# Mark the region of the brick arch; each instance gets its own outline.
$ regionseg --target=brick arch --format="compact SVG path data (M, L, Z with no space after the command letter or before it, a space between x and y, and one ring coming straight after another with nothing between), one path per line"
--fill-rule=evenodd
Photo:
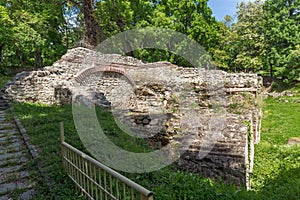
M104 67L100 66L96 66L98 67L93 67L85 70L78 75L75 79L76 82L80 83L87 77L93 74L101 72L110 72L119 74L125 77L132 86L136 85L134 81L127 72L123 69L115 67L109 66Z

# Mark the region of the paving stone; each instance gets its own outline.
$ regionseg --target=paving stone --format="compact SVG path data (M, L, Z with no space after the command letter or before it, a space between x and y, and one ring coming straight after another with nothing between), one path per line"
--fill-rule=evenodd
M6 119L6 114L0 114L0 120L2 120Z
M32 185L28 179L22 179L24 180L20 180L9 183L0 184L0 193L7 193L12 191L16 189L29 189L33 187L33 183Z
M14 124L10 123L4 123L0 124L0 129L4 130L3 129L13 128L16 126Z
M0 155L4 154L5 153L12 153L24 151L26 150L26 147L20 143L16 142L14 143L12 143L7 146L0 146Z
M18 200L28 200L32 199L35 195L37 193L35 189L31 188L33 189L30 189L26 191L19 195ZM0 196L0 200L14 200L11 196L10 194L7 194L3 196Z
M24 200L28 200L35 196L36 192L37 193L35 189L31 189L29 190L28 190L20 195L19 198L19 199Z
M26 147L21 146L15 147L12 146L10 147L0 149L0 157L1 159L3 155L8 154L21 153L23 152L25 154L27 150Z
M7 182L11 182L15 180L19 180L21 179L28 178L30 175L29 171L26 170L22 171L18 171L14 170L10 172L5 173L7 174L2 174L2 176L0 176L0 184L3 183Z
M20 136L14 135L7 135L9 136L0 138L0 144L2 143L9 142L7 141L11 142L17 140L19 140L21 142Z
M24 157L20 157L22 158L14 158L10 159L0 160L0 168L4 166L6 166L12 163L16 165L20 165L28 161L28 158Z
M9 133L9 135L13 135L18 134L15 129L10 129L12 130L0 130L0 138L3 137L7 136Z
M1 149L14 148L20 148L24 147L25 148L23 141L19 142L21 141L15 141L17 142L12 142L5 146L0 146L0 151Z
M36 190L34 189L34 185L31 180L30 173L28 170L24 170L23 168L29 159L29 155L28 150L14 122L7 121L7 117L6 119L8 106L7 102L0 98L0 200L8 200L12 199L11 194L17 189L25 190L16 199L25 200L30 199L36 194Z
M10 159L14 158L18 158L26 155L25 154L24 152L17 152L15 153L9 153L1 155L0 156L0 160ZM1 168L0 171L1 173Z
M0 200L12 200L8 194L7 195L1 196L0 195Z

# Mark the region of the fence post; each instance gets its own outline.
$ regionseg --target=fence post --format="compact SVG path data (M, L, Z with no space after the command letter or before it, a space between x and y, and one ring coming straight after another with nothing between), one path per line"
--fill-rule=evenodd
M64 126L63 122L61 122L59 123L60 133L61 149L62 153L61 151L62 155L62 164L64 169L66 169L65 166L66 168L65 163L65 158L64 160L65 154L65 149L63 145L64 141L65 141L64 132Z
M142 194L140 194L140 200L153 200L153 194L148 195L150 196L145 196Z

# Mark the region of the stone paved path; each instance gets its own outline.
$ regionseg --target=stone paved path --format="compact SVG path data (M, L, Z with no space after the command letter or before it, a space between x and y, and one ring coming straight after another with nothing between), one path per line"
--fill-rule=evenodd
M28 169L26 169L26 164L31 158L27 148L17 127L13 119L9 119L7 111L9 107L8 102L0 97L0 200L19 199L30 199L36 192L34 188L35 183L32 178Z

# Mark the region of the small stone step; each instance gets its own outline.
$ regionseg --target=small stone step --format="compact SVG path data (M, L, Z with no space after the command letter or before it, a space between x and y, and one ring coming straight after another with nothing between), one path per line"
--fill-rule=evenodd
M7 182L6 180L7 174L11 174L11 173L20 171L22 168L23 167L25 166L21 165L17 165L15 166L11 166L3 167L1 168L0 183Z
M15 147L13 146L6 148L1 148L0 151L0 158L1 156L2 155L12 153L22 152L26 151L26 147L21 145L19 147Z
M33 189L28 190L20 195L19 198L20 199L24 200L28 200L33 199L31 198L35 196L34 195L38 192L34 191L36 190L32 188Z
M0 146L0 151L3 150L7 150L14 149L14 150L26 148L24 144L23 143L23 142L16 141L16 142L8 144L4 146Z
M9 115L8 110L10 106L9 101L3 97L3 95L0 91L0 200L18 199L27 200L31 199L37 192L34 188L35 181L31 178L29 170L25 170L26 162L31 158L28 152L28 150L24 142L23 138L18 129L14 121ZM14 196L17 194L19 196Z
M25 157L20 157L22 158L16 158L1 160L0 163L0 168L3 167L13 165L19 165L23 164L27 161L29 160Z
M8 130L0 130L0 138L4 136L1 135L5 135L5 136L9 135L13 135L17 134L16 129L10 129Z
M35 189L31 188L33 189L29 189L22 193L18 196L18 200L28 200L32 199L35 195L36 193ZM14 199L10 196L12 195L7 194L3 196L0 196L0 200L12 200Z
M27 179L22 179L24 180L20 180L10 183L8 183L0 184L0 194L3 193L8 193L14 190L19 189L30 189L34 186L28 182L31 182Z
M0 124L0 130L12 128L16 127L15 126L15 125L11 123L4 123Z
M6 154L0 155L0 160L4 160L9 159L19 158L26 155L25 153L21 151L21 152L12 153L8 153ZM1 173L1 168L0 171Z
M0 145L2 143L3 146L3 143L10 141L18 140L19 139L20 141L20 136L14 135L7 135L7 137L4 137L0 138Z
M26 170L22 171L15 171L15 170L10 172L4 173L0 176L0 184L6 183L21 179L29 178L30 174L30 172ZM13 168L12 166L11 168Z

